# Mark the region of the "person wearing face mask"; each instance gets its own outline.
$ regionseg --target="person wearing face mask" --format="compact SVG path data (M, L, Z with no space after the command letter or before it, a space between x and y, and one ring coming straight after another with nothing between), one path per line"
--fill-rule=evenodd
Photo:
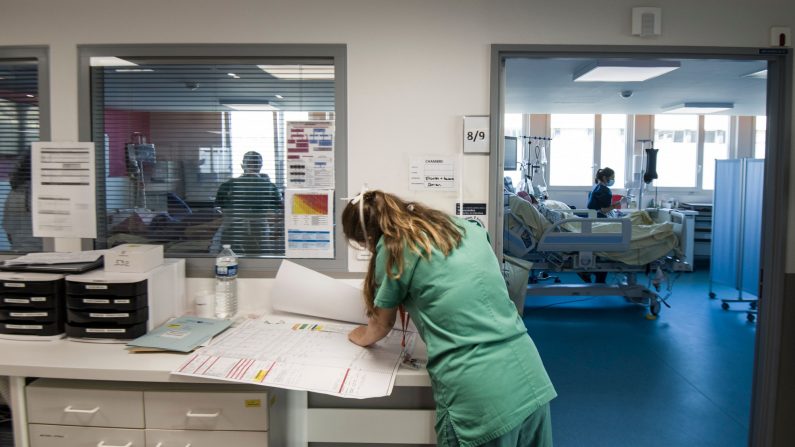
M614 185L615 175L614 170L608 167L597 170L595 178L595 185L588 196L587 208L592 209L597 211L597 217L602 218L607 218L612 211L620 207L620 203L612 204L612 194L610 187ZM594 278L596 283L606 283L607 272L593 272ZM580 278L587 283L592 283L590 272L579 272Z
M609 187L613 186L615 178L615 171L608 167L597 170L595 181L595 185L588 196L587 208L592 209L597 211L597 217L602 218L606 218L614 210L620 207L620 203L612 204L612 193Z

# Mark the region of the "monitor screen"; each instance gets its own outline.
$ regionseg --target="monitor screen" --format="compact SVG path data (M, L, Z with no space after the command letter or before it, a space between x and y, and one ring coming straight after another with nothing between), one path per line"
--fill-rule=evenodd
M517 143L517 137L509 136L505 136L504 151L504 171L513 171L517 170L517 152L518 148Z

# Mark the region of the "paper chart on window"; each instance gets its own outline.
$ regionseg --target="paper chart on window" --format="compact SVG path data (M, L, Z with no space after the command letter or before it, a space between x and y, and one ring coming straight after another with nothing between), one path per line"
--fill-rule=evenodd
M93 142L73 142L65 143L43 142L33 142L31 154L31 203L33 235L39 237L96 238L95 148Z
M333 190L287 189L285 193L285 216L286 254L287 258L334 258L333 208Z
M171 373L181 375L313 392L348 398L368 398L386 396L391 393L402 358L402 331L394 331L371 347L363 348L350 342L346 336L356 325L271 318L266 319L248 320L223 334L210 345L197 351ZM409 332L407 336L407 346L412 346L415 333Z
M315 188L334 189L334 121L292 121L286 123L287 141L286 148L287 188Z

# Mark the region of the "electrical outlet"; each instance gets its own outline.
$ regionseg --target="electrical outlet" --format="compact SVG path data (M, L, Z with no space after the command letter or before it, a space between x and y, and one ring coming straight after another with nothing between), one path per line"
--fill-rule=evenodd
M771 27L771 46L778 47L792 47L791 27Z

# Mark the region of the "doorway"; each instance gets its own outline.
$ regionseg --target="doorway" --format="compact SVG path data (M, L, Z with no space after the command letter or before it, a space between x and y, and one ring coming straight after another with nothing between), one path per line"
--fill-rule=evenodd
M492 50L491 125L499 137L492 142L490 184L493 207L489 222L498 255L504 254L503 240L505 171L513 156L505 150L516 142L518 166L513 174L526 182L520 186L533 195L546 188L564 200L584 208L589 185L571 185L568 165L554 173L555 163L575 164L576 169L594 174L606 159L620 167L624 193L637 185L638 177L647 167L643 161L634 158L646 149L636 140L669 140L670 144L680 143L677 154L689 154L693 175L682 168L657 183L668 183L666 188L644 189L647 195L653 191L657 206L666 198L668 206L684 197L695 203L711 201L710 183L714 181L714 160L722 158L752 158L760 153L752 144L755 136L758 146L761 117L766 117L762 150L765 154L762 217L763 233L759 247L761 276L759 320L754 332L756 354L746 354L749 362L754 362L748 433L752 445L766 445L774 438L776 414L775 394L779 373L779 355L783 301L785 252L777 241L786 240L787 191L774 185L788 184L789 172L791 105L791 57L785 49L767 49L598 47L494 45ZM652 61L679 62L679 67L697 68L707 77L710 72L737 77L767 69L767 78L756 88L735 91L742 99L720 101L716 85L689 84L690 92L680 91L675 97L661 87L674 81L677 76L660 77L657 95L643 80L620 84L607 81L579 83L573 80L590 65L597 65L601 61L632 61L647 65ZM682 115L666 115L667 108L696 102L717 105L731 103L728 121L710 113L692 113L690 127L680 127ZM522 65L531 70L533 85L525 90L512 90L512 69L521 74ZM626 144L625 151L602 151L600 145L607 140L614 148L616 131L622 127ZM580 141L570 148L570 155L560 144L555 154L555 137L561 140ZM660 167L682 167L683 163L663 158ZM741 133L751 136L751 143L737 144L736 136ZM590 133L593 147L583 147L581 137ZM723 149L718 144L725 139L734 142ZM521 113L518 129L512 113ZM531 107L516 105L529 100ZM593 115L583 122L583 115Z

